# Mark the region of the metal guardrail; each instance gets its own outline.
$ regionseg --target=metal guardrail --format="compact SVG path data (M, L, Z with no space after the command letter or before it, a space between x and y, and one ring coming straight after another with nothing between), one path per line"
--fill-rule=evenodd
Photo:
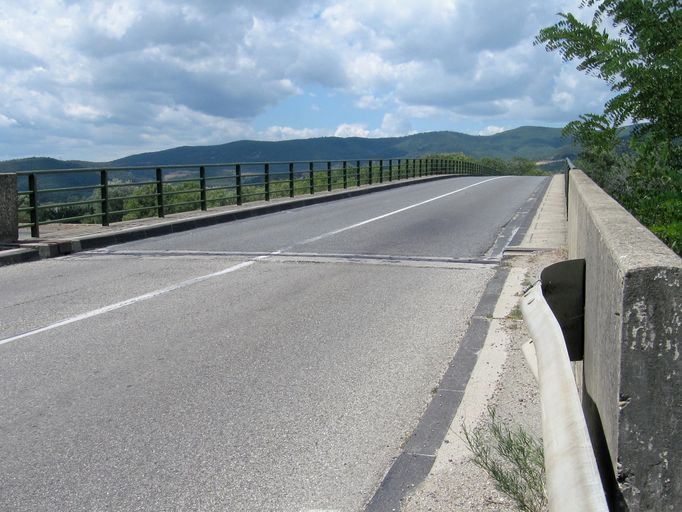
M263 162L98 168L83 168L17 172L18 185L20 228L30 227L32 237L40 237L40 225L56 223L100 223L104 226L117 221L154 216L163 217L167 214L233 204L240 205L246 202L299 195L440 174L480 175L497 174L494 170L474 162L451 159L366 159L362 160L339 160L284 162ZM49 186L68 175L72 176L85 173L87 177L74 186Z
M525 293L521 303L522 314L532 336L537 362L537 372L542 410L542 423L547 495L550 512L609 512L597 464L587 428L570 361L582 357L581 351L576 349L575 340L567 346L566 333L574 331L571 321L576 319L570 304L563 314L570 321L561 326L543 291L543 286L562 286L566 283L544 283L540 281ZM558 266L569 262L554 265L556 276ZM578 324L583 321L581 315Z

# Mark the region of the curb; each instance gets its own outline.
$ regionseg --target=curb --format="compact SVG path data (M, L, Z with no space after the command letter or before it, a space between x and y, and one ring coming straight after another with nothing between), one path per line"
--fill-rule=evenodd
M364 512L393 512L401 509L404 498L428 476L435 461L438 450L442 444L459 407L491 325L491 319L510 271L506 266L500 264L485 289L471 317L470 324L444 374L438 384L439 393L430 400L414 431L380 483L376 491L364 508ZM531 193L532 200L522 206L512 217L517 222L511 221L501 231L516 232L509 241L510 245L523 237L531 224L539 206L546 193L550 180L545 180Z
M282 211L307 206L333 201L416 184L462 177L468 177L472 175L440 175L393 182L356 189L309 196L299 199L288 200L252 207L247 206L232 211L207 214L191 218L163 221L153 225L131 228L109 233L101 233L65 240L42 241L25 243L23 248L0 252L0 267L2 266L56 257L112 245L180 232Z

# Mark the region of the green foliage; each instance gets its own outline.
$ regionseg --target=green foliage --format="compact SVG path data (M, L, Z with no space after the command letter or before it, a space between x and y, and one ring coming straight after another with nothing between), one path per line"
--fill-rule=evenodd
M544 44L548 51L558 51L565 60L577 60L579 69L605 80L616 95L605 104L603 114L587 114L568 124L564 131L582 147L579 164L593 179L680 255L682 251L682 14L679 0L584 0L580 7L592 7L595 11L591 24L583 23L570 13L562 13L559 23L540 31L535 44ZM627 121L641 123L636 126L628 148L623 144L620 128ZM619 36L614 36L600 26L608 21Z
M509 429L497 416L494 408L488 407L489 419L484 425L469 431L463 426L464 441L472 455L472 461L487 472L495 482L497 488L502 492L514 500L520 510L530 512L540 512L545 510L547 502L544 483L545 476L544 463L544 451L541 443L520 427Z
M620 126L630 119L635 122L649 121L646 131L654 131L661 137L671 140L682 135L682 49L680 42L682 34L682 13L679 0L584 0L581 7L592 7L596 9L591 24L580 22L572 13L560 13L562 19L555 25L541 30L536 39L536 44L544 43L548 51L558 51L565 60L579 60L578 68L606 81L617 95L605 104L604 115L612 126ZM615 37L599 27L608 20L620 37Z

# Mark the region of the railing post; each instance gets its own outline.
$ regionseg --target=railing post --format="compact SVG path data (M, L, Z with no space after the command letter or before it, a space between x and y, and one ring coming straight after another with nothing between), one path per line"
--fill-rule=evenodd
M345 161L344 160L342 164L343 172L343 188L346 189L347 189L348 185L347 166L347 162Z
M361 182L360 177L360 167L361 163L358 159L358 161L356 161L356 185L359 186L360 186Z
M373 164L372 160L369 160L368 163L368 184L371 185L373 181L372 179L373 169Z
M327 170L326 174L327 178L327 191L330 192L332 191L332 180L331 167L331 163L329 160L327 163Z
M383 160L379 160L379 183L383 183Z
M37 179L34 173L28 175L29 200L31 229L31 235L34 239L39 237L38 199Z
M393 180L393 160L391 159L389 159L389 182Z
M241 168L241 164L236 164L235 169L235 175L236 197L236 201L237 205L242 205L243 200L242 199L242 183Z
M315 190L314 175L314 163L310 161L309 166L309 192L311 195L314 194Z
M157 216L161 218L165 217L165 204L163 192L163 172L161 167L156 168L156 181L157 195L156 193L157 201Z
M109 226L109 213L108 190L108 175L106 169L102 169L100 172L100 187L101 221L101 226Z
M289 170L288 168L289 174L288 176L289 180L289 195L292 199L295 195L294 180L294 165L293 163L289 163Z
M264 166L264 197L265 201L270 201L270 172L269 163L265 163Z
M206 182L206 175L204 166L200 166L199 172L200 192L200 208L203 212L207 210L207 205Z

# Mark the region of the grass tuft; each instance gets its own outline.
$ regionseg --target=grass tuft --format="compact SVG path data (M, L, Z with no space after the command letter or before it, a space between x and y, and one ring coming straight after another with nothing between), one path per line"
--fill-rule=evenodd
M528 512L540 512L546 510L547 503L544 482L544 453L542 444L520 426L513 430L504 425L498 418L494 407L488 407L489 419L485 424L470 431L462 424L465 443L472 454L472 461L487 472L494 481L497 488L503 493L514 500L520 511Z

